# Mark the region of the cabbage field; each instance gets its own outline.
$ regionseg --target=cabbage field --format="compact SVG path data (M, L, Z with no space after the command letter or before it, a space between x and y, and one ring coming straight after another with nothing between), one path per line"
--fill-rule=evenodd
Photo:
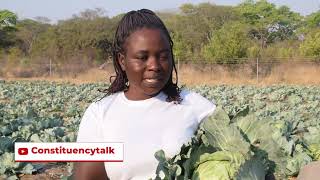
M210 179L260 179L266 176L273 176L277 179L285 179L298 174L301 167L311 161L320 160L320 86L288 86L282 85L263 87L218 85L220 86L211 86L185 87L201 94L209 99L214 100L218 107L214 114L207 119L200 127L190 142L181 147L181 152L172 158L167 158L162 150L154 153L159 162L157 170L159 176L162 171L166 179L205 179L211 177ZM16 175L37 173L46 165L33 163L14 163L13 150L13 142L71 142L75 141L80 119L88 104L104 95L97 91L108 86L102 83L77 85L66 83L56 83L40 81L0 81L0 178L16 179ZM63 164L71 171L72 167L70 163Z

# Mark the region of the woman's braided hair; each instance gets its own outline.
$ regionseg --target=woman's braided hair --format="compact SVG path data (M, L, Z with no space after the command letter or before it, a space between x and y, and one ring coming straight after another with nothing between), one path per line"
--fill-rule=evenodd
M146 9L140 9L142 10L132 11L126 13L119 23L115 35L113 45L113 64L116 72L116 76L111 76L110 79L111 86L103 91L107 96L117 92L127 90L127 86L128 80L125 71L123 71L119 63L118 58L118 53L125 53L124 45L125 41L130 35L132 33L142 28L152 28L161 30L165 35L168 39L170 43L172 61L173 67L172 71L174 70L176 77L176 81L174 84L172 76L172 72L169 79L162 91L168 96L167 101L170 102L180 103L183 100L180 96L180 90L178 86L178 76L174 60L173 51L173 42L170 36L169 32L166 27L162 21L153 11ZM115 79L112 81L113 77Z

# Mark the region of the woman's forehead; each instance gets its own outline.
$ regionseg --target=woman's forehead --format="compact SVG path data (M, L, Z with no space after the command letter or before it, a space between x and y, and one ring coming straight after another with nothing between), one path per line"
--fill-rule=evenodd
M127 38L125 42L125 46L131 50L144 49L154 49L152 48L159 49L170 49L170 45L168 37L165 34L161 29L153 28L144 28L137 30L130 34L128 38Z

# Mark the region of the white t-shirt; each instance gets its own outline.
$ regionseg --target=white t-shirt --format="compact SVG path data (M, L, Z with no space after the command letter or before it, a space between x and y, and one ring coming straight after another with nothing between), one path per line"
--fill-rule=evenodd
M182 145L190 140L198 127L200 121L213 112L216 106L207 99L196 93L183 90L180 95L183 99L180 105L172 102L166 102L166 95L162 92L152 98L139 101L128 100L122 91L106 97L99 101L92 103L87 109L81 121L78 134L77 142L124 142L124 162L106 162L105 167L108 177L112 180L116 180L139 179L143 180L151 178L155 178L155 173L158 162L154 156L155 152L161 149L165 151L167 157L172 157L179 152Z

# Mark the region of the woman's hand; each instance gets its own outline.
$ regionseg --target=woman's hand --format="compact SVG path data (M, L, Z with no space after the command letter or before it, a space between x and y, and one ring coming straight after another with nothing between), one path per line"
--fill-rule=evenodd
M77 180L109 180L109 179L105 170L104 166L104 162L76 162L74 166L74 171L72 179Z
M297 178L297 180L319 180L320 178L320 161L315 161L317 162L312 162L302 168Z

